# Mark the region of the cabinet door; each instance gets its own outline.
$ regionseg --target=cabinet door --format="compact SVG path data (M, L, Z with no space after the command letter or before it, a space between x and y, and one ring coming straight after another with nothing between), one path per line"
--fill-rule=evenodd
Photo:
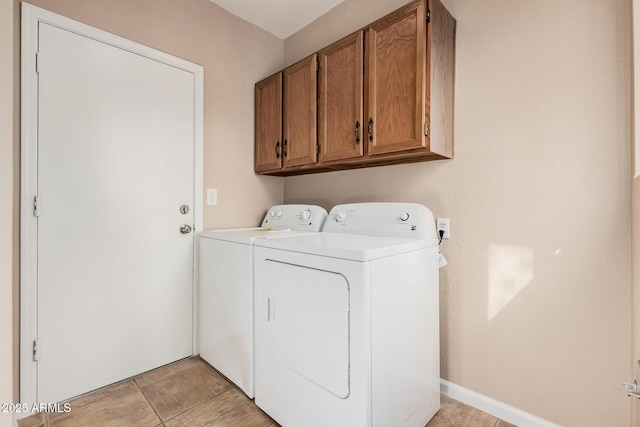
M282 73L279 73L259 82L255 86L255 172L275 170L282 168Z
M320 69L319 73L318 116L319 162L353 158L363 155L363 126L363 31L360 31L322 50L319 54Z
M425 103L426 26L425 2L421 0L406 6L374 23L369 27L366 35L368 60L367 80L368 111L366 127L368 143L368 154L373 155L423 148L425 144L423 123Z
M311 164L316 162L316 111L317 93L316 84L317 80L316 73L316 53L309 57L289 67L284 70L284 116L283 167Z

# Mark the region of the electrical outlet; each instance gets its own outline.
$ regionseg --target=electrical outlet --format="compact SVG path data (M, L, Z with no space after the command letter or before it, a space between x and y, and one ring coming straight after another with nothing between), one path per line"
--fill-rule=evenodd
M440 231L444 231L443 238L444 239L449 239L450 237L450 233L449 218L437 218L436 221L436 230L439 238L440 234Z

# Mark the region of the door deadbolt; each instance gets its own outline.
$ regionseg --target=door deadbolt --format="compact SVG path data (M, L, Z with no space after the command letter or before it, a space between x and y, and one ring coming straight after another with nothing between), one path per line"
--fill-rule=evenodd
M192 227L186 224L183 224L180 228L180 232L183 234L188 234L192 231Z
M190 209L188 205L184 204L180 206L179 210L181 214L185 214L185 215L189 213Z

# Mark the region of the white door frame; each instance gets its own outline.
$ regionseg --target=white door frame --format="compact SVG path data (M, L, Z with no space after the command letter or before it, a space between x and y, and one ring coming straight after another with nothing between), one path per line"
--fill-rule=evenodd
M36 57L38 49L38 23L43 22L116 47L178 68L193 74L195 84L194 103L194 204L193 208L194 220L194 253L193 354L198 353L197 273L197 239L195 233L202 230L203 218L202 194L203 173L202 169L203 153L203 88L204 70L202 66L192 63L56 14L22 2L21 101L21 157L20 276L20 402L31 405L37 401L37 367L32 357L33 341L37 336L37 220L33 214L34 197L37 193L38 115L38 80L36 70Z

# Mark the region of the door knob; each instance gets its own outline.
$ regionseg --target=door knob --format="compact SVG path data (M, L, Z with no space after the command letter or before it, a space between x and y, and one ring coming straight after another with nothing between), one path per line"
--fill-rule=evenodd
M188 234L192 231L192 227L186 224L183 224L180 228L180 232L183 234Z

